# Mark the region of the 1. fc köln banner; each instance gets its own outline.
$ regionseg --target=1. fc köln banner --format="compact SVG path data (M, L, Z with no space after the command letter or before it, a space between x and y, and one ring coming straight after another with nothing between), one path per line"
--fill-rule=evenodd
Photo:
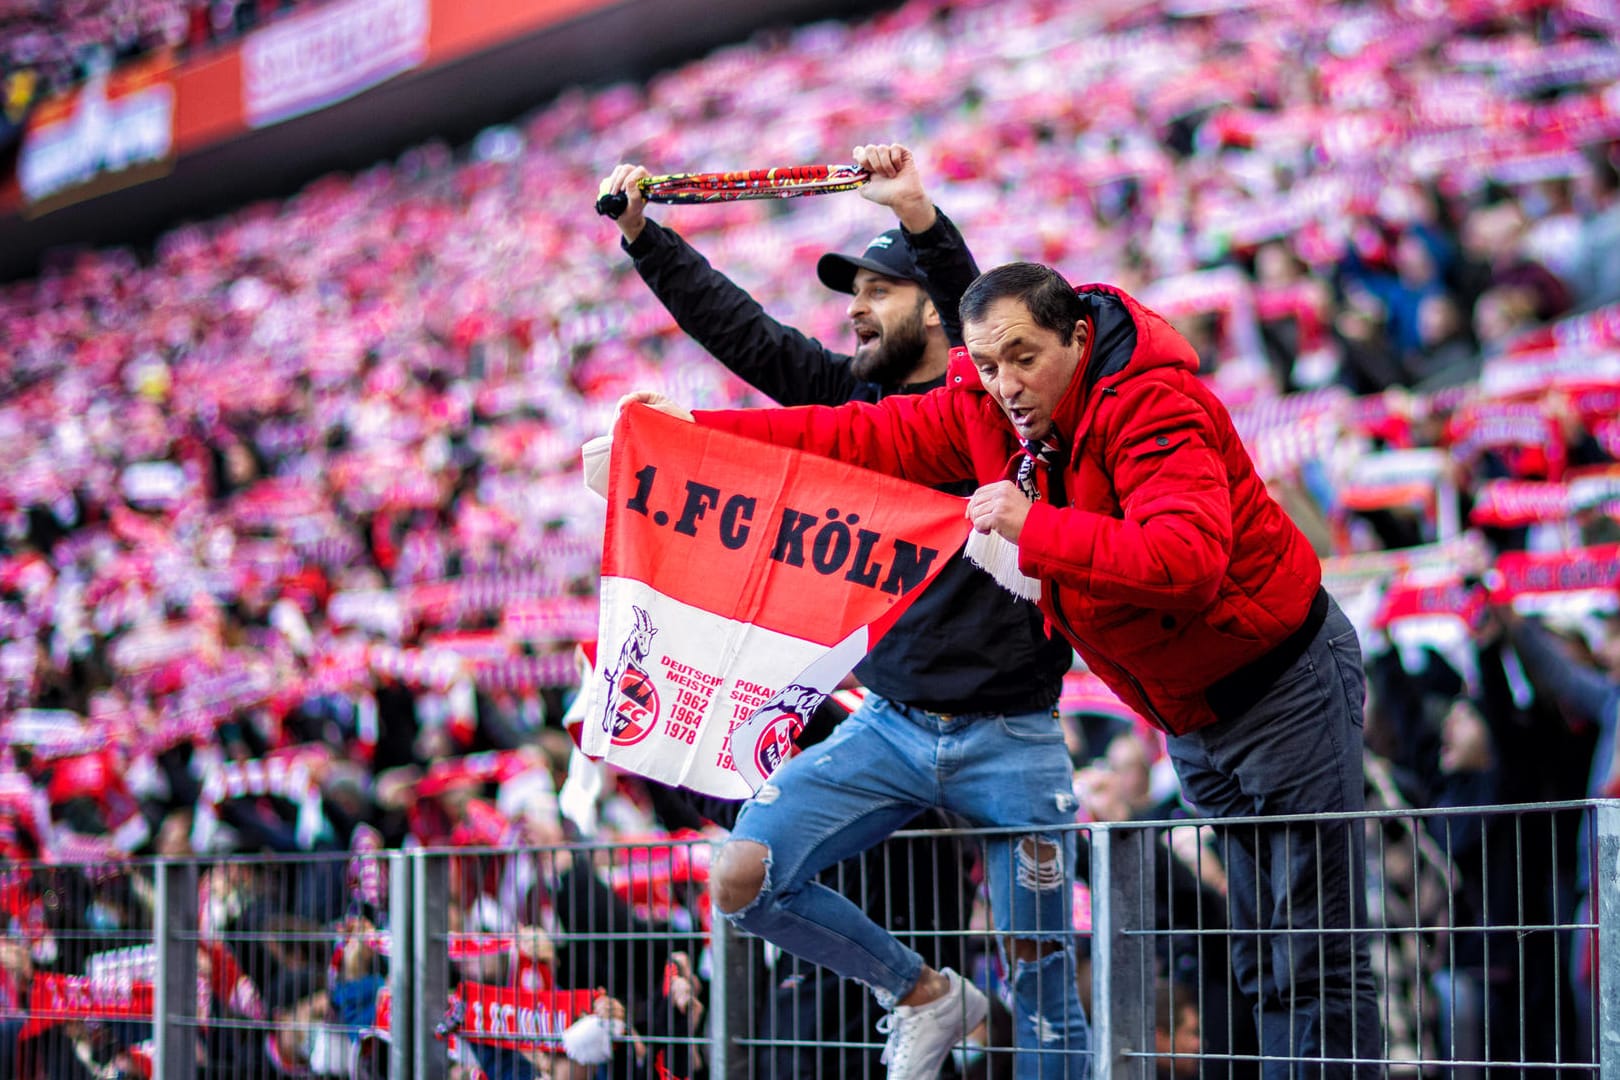
M720 797L747 797L792 751L792 739L812 712L961 547L969 528L961 499L834 461L716 432L636 404L621 412L612 440L596 669L584 690L582 750L642 775Z

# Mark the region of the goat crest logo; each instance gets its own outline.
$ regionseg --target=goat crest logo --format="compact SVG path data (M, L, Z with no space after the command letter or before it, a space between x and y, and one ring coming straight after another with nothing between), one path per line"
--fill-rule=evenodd
M602 720L602 729L609 734L614 745L631 746L641 741L656 728L659 714L659 699L655 685L647 670L653 637L658 633L645 609L633 606L634 626L623 644L616 662L606 673L608 688L607 704Z
M764 725L756 741L753 754L755 763L761 775L768 777L782 764L799 751L792 741L804 728L812 714L826 696L824 692L810 686L791 684L766 701L755 711L754 716L763 718L766 714L775 713L770 719L762 720Z

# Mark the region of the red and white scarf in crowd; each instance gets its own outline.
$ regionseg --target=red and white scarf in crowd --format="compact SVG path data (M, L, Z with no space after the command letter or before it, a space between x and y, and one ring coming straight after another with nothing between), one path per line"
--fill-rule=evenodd
M722 797L747 797L791 751L791 740L806 719L962 545L969 529L960 499L843 464L684 423L641 405L623 411L613 433L601 591L600 640L595 674L587 681L583 750L642 775Z
M1614 611L1620 602L1620 544L1609 544L1552 552L1503 552L1478 583L1465 581L1458 572L1423 572L1398 576L1385 593L1373 623L1376 629L1392 631L1399 625L1455 620L1463 630L1475 626L1484 613L1487 602L1512 606L1522 614L1558 613L1565 614L1604 613Z
M1620 544L1606 544L1554 552L1505 552L1497 558L1492 572L1485 577L1495 603L1511 603L1520 614L1555 613L1608 613L1615 611L1620 595Z
M463 1016L458 1035L471 1042L494 1046L532 1050L560 1051L564 1049L563 1034L576 1019L590 1012L595 995L594 990L523 990L519 988L464 982L452 994L452 1009L459 1005Z
M1563 482L1542 482L1505 479L1488 481L1479 487L1468 519L1474 525L1499 528L1512 528L1536 524L1566 521L1577 513L1592 512L1620 518L1620 473L1605 467L1570 476Z
M275 752L266 758L225 763L208 774L199 797L193 825L192 840L198 850L206 850L218 823L218 807L227 800L247 797L279 797L296 807L295 836L302 850L311 850L323 824L320 789L311 772L312 765L330 756L324 747L311 745Z
M154 987L152 981L100 980L87 976L40 972L35 974L29 989L27 1019L18 1036L23 1039L31 1038L59 1024L89 1020L118 1020L151 1022L154 1003Z

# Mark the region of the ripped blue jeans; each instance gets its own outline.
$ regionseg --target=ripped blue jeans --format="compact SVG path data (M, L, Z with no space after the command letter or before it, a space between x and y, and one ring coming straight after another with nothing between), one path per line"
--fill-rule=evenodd
M1071 766L1054 714L949 716L911 708L868 694L862 706L827 739L782 766L742 810L731 838L759 843L768 849L766 882L755 900L730 917L735 924L795 955L867 984L886 1009L910 992L922 973L923 960L841 894L813 880L819 872L877 844L928 806L942 807L980 828L1021 830L987 838L986 874L993 919L1013 978L1019 1078L1079 1080L1089 1075L1089 1028L1077 995L1071 910L1074 832L1056 830L1075 821ZM1038 961L1009 960L1013 940L1062 944Z

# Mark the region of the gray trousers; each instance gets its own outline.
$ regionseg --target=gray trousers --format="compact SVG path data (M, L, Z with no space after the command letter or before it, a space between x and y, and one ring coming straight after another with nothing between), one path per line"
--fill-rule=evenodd
M1258 821L1223 828L1221 849L1226 865L1232 935L1232 969L1238 986L1254 1005L1266 1080L1376 1076L1383 1070L1375 1064L1353 1064L1383 1057L1384 1050L1367 934L1367 920L1364 825L1361 821L1269 824ZM1362 744L1365 681L1355 629L1335 603L1307 650L1248 711L1168 742L1186 800L1205 816L1234 817L1328 813L1351 815L1364 811Z

